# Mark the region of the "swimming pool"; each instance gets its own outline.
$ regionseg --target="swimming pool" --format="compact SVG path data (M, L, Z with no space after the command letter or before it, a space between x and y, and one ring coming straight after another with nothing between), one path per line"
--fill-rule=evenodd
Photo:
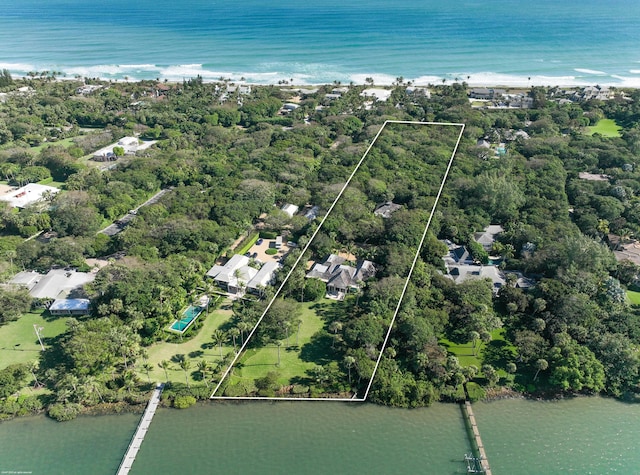
M202 312L206 308L204 307L190 305L182 314L182 318L176 321L172 324L170 328L175 331L182 333L189 327Z

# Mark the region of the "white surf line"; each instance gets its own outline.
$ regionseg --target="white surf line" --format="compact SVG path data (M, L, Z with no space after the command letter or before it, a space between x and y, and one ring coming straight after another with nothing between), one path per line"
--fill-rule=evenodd
M282 401L286 400L299 401L309 401L313 400L322 401L365 402L374 377L378 368L383 350L386 345L401 302L404 296L412 272L424 240L436 206L441 193L464 130L464 124L457 123L387 120L383 124L352 172L346 182L295 262L274 295L236 355L223 374L219 382L212 392L210 399L223 400L270 400ZM378 359L364 397L352 399L336 398L300 398L266 397L220 396L215 395L242 354L263 319L279 295L284 286L306 252L340 198L343 194L388 123L398 124L421 125L457 126L462 128L447 168L428 221L427 226L423 235L398 304Z
M418 246L400 297L390 324L387 331L384 341L377 360L371 377L365 393L362 399L365 400L367 399L384 352L392 331L395 320L399 311L410 281L411 276L418 259L425 239L442 192L450 170L462 136L465 126L464 124L437 124L440 125L456 125L461 126L461 130L455 146L450 158L444 175L425 228Z
M235 399L235 397L214 396L224 381L251 339L257 328L279 295L284 286L318 233L322 228L327 218L348 186L385 127L387 122L385 122L376 135L371 143L368 147L349 177L311 237L274 295L274 296L265 309L233 360L222 376L221 379L212 392L210 399L218 398L231 399Z

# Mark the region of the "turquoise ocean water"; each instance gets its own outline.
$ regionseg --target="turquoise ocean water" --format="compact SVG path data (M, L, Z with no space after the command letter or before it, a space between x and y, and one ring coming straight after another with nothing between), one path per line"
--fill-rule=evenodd
M458 78L471 84L542 85L607 84L640 87L640 2L625 0L539 0L532 2L509 0L395 0L340 1L332 0L245 0L241 1L193 0L5 0L0 17L0 66L17 74L46 70L62 71L70 77L75 75L116 79L158 78L178 81L199 74L208 81L224 77L256 83L271 83L293 79L296 84L325 83L335 81L363 83L367 76L379 83L390 83L399 75L418 84Z

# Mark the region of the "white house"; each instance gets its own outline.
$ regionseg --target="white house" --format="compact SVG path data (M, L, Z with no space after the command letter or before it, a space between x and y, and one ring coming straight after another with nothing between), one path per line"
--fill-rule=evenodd
M33 298L46 299L52 299L65 298L70 294L81 292L83 286L91 282L95 279L96 273L90 273L78 272L74 270L56 269L52 269L45 275L32 271L24 271L16 274L8 283L25 287Z
M291 217L292 217L298 212L299 208L297 205L287 203L282 206L281 209L283 211Z
M258 271L254 268L248 266L249 258L242 255L236 254L230 258L224 266L214 266L205 274L209 277L213 278L217 285L224 290L232 294L242 293L248 282L255 276Z
M365 97L374 98L379 102L386 102L391 95L392 91L387 89L377 88L370 88L363 90L360 94L361 97Z
M268 261L263 265L251 281L247 285L247 291L256 295L260 295L263 289L269 285L273 284L275 278L275 274L280 265L278 262L272 261Z
M48 194L52 196L58 193L60 190L54 187L34 183L30 183L22 187L5 193L0 196L0 200L8 202L11 207L24 208L43 199Z
M250 259L246 256L236 254L223 266L213 266L206 274L208 277L213 278L216 284L222 289L230 294L236 295L240 295L244 294L245 290L256 295L260 295L262 289L273 282L275 272L279 266L279 263L272 261L263 264L259 270L254 267L249 266Z

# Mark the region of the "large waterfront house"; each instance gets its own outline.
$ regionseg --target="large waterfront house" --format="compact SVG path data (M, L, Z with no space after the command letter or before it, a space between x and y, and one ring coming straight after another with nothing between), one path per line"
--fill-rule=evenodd
M206 274L206 276L213 279L218 287L222 290L233 296L241 296L248 292L259 295L266 286L272 284L274 279L276 270L280 267L278 262L268 262L264 264L258 269L250 265L250 260L247 256L236 254L229 259L224 265L214 265Z
M376 270L373 262L366 260L360 260L354 263L341 256L331 254L322 262L315 263L311 270L307 273L306 278L314 278L319 279L327 284L327 295L334 298L343 299L345 295L349 292L358 290L363 282L370 278L375 276Z

